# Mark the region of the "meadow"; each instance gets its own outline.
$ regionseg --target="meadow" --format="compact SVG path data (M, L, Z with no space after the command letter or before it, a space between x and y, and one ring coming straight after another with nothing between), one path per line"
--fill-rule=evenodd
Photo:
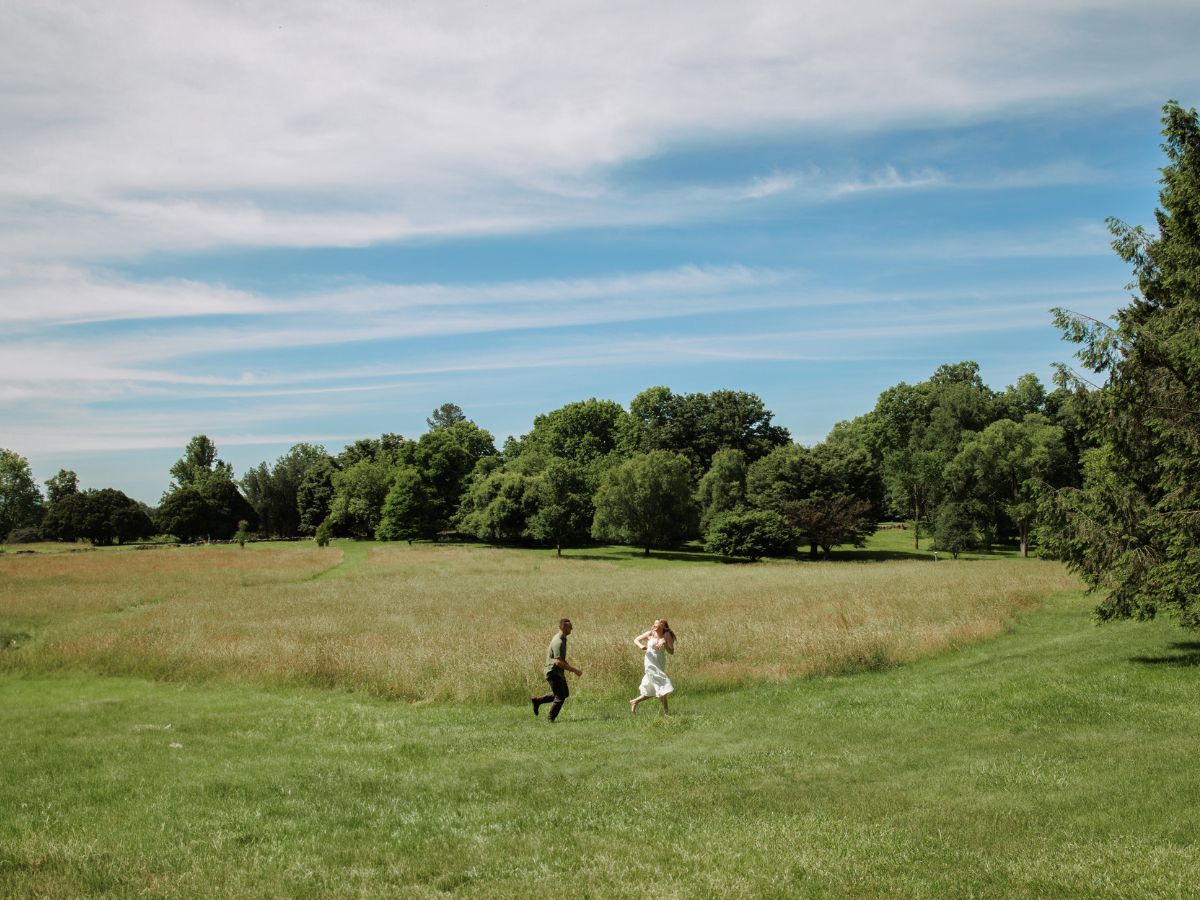
M657 896L1190 896L1200 872L1194 754L1200 722L1195 683L1200 647L1168 623L1092 625L1089 599L1056 563L1007 557L932 562L883 534L875 546L837 562L725 565L697 553L642 560L615 547L560 561L544 553L479 548L346 544L322 551L308 544L0 557L0 702L6 725L0 732L0 894L7 896L150 895ZM639 662L628 638L656 614L671 617L682 638L671 670L679 689L669 717L626 711ZM565 612L577 622L572 651L585 671L557 725L533 718L525 701L556 617Z
M1076 584L1058 565L1010 559L932 566L926 557L879 564L816 563L724 564L700 553L642 558L607 547L566 556L475 546L340 543L324 550L309 543L58 554L0 558L0 631L18 651L0 656L0 669L31 671L81 669L99 674L196 681L216 679L348 689L404 701L515 702L539 689L539 660L560 616L574 619L573 654L585 659L588 690L608 694L627 692L640 680L641 660L631 638L658 617L668 618L687 645L677 662L678 675L695 690L729 688L756 682L887 667L994 635L1040 598Z

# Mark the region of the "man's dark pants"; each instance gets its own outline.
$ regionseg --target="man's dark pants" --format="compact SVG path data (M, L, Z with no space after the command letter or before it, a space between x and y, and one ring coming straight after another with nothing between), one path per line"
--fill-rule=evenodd
M552 702L548 715L549 721L554 721L569 695L569 690L564 672L561 668L555 667L545 676L550 688L551 693L535 699L535 703L539 706L548 702Z

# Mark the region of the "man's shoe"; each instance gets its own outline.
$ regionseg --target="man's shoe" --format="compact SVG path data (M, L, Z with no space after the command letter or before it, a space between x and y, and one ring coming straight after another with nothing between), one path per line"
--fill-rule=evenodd
M539 715L540 703L539 698L530 698L533 710L533 715L538 716Z

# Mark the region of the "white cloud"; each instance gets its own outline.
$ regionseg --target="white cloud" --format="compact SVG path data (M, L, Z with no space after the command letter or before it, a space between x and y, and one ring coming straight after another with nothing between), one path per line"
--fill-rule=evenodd
M0 245L10 258L63 258L225 245L347 246L433 235L509 231L638 215L638 199L612 195L604 175L610 166L655 153L681 139L816 128L861 131L906 124L971 120L1063 104L1161 103L1163 85L1188 85L1200 12L1168 1L1136 8L1110 0L1047 5L1029 0L984 6L941 0L908 3L709 2L528 4L319 2L233 4L171 0L94 4L49 2L4 5L0 15ZM926 178L897 174L845 184L841 192L921 185ZM789 190L791 176L780 172L750 186L750 197Z

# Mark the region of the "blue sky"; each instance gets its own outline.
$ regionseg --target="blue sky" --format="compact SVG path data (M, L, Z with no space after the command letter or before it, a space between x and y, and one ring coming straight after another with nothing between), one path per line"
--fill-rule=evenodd
M16 2L0 12L0 445L28 457L39 480L72 467L87 487L113 486L154 504L189 437L206 432L239 473L303 440L337 451L349 440L390 431L417 437L433 407L452 400L500 440L528 430L535 415L592 396L627 402L656 383L679 391L754 390L800 442L820 441L835 421L865 412L888 385L925 379L938 364L972 358L995 389L1070 357L1046 310L1059 305L1104 318L1125 301L1128 272L1109 250L1105 216L1150 224L1156 200L1160 107L1169 97L1194 106L1200 93L1200 8L1190 3L808 3L204 3L166 0L109 4Z

